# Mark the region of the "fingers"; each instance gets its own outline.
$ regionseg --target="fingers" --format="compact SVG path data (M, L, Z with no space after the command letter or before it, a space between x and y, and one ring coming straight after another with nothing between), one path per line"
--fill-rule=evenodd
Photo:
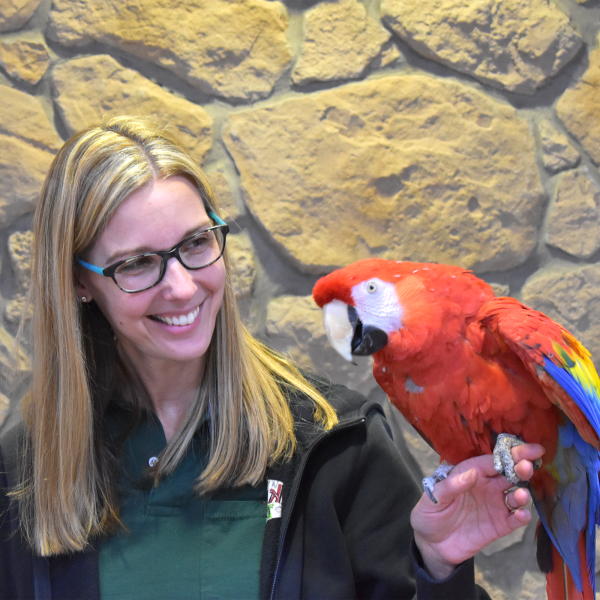
M545 451L545 449L540 444L526 444L512 448L512 455L515 462L515 472L521 481L527 481L532 477L534 470L533 461L542 457Z
M538 444L521 444L523 445L516 446L511 449L512 456L515 463L518 463L523 460L531 462L542 457L545 452L544 447Z
M514 528L515 529L521 526L527 525L531 521L532 515L530 510L526 508L520 508L511 515L510 514L510 518L516 521Z
M458 474L451 473L447 479L435 485L435 495L438 501L438 505L446 505L450 503L456 498L472 489L476 485L478 478L478 472L474 467L462 473Z
M513 521L513 525L515 528L529 523L532 517L530 507L528 506L531 501L531 497L529 491L523 488L515 488L510 491L506 490L505 503L509 511L509 519Z
M528 490L524 488L516 488L506 494L506 498L505 502L510 509L517 510L526 506L530 503L531 498L530 494Z

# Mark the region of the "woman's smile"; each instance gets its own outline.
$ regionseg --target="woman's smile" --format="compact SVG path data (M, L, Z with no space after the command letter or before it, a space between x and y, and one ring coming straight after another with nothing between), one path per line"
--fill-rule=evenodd
M173 325L181 327L193 324L200 311L200 305L192 311L186 314L173 315L169 316L153 315L150 318L166 324L171 326Z

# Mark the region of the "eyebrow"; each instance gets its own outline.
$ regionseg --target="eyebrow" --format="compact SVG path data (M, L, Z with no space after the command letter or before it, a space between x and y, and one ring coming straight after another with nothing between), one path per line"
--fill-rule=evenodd
M158 251L147 246L137 246L139 247L128 250L119 250L110 254L106 261L106 266L109 266L120 260L124 260L141 254L152 253ZM180 241L181 241L203 230L213 226L213 224L209 221L198 226L188 229L181 238Z

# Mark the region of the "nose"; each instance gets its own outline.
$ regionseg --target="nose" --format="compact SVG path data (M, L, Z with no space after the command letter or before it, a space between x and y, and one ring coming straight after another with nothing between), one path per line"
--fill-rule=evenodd
M165 291L165 295L170 299L181 299L186 300L192 298L196 292L197 287L194 281L192 272L187 270L176 258L172 257L167 262L165 274L161 283Z

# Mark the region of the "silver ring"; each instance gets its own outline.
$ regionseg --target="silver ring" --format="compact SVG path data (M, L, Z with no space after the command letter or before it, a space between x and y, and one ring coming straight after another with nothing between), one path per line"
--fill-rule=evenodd
M512 491L513 491L519 488L516 486L514 486L505 490L504 491L504 501L506 506L511 514L514 514L519 507L515 508L511 506L508 502L508 494Z

